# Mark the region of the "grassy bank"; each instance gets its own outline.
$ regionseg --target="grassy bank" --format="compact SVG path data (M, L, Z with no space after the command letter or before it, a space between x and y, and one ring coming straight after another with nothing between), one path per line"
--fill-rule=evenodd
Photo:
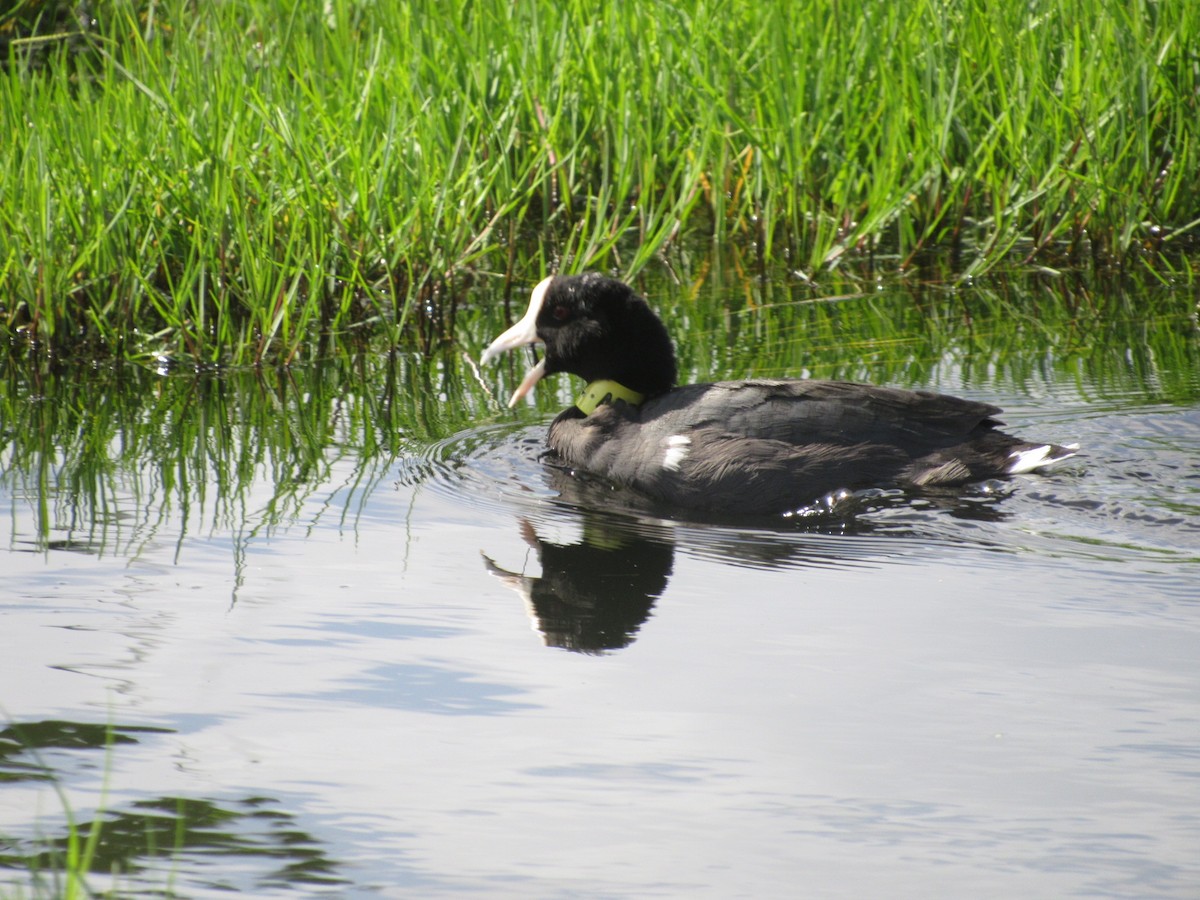
M1179 1L1037 0L1026 5L953 0L760 3L749 0L608 3L489 0L456 3L96 0L88 6L94 21L73 37L12 41L1 83L0 198L0 331L10 340L62 353L169 354L207 362L289 361L319 355L325 341L373 335L428 344L449 334L479 278L503 279L522 289L546 271L602 266L630 274L682 236L744 246L758 266L780 265L809 276L865 258L896 270L924 249L946 249L969 274L1011 259L1039 264L1180 266L1159 256L1189 239L1200 211L1200 7Z

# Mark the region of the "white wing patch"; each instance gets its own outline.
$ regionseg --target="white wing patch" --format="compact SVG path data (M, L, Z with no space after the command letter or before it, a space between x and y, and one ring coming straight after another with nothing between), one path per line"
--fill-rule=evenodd
M662 467L667 470L678 471L682 461L688 454L691 442L691 438L684 435L672 435L665 440L666 449L663 456Z
M1051 456L1051 445L1044 445L1038 447L1012 452L1008 458L1012 460L1007 469L1007 474L1020 474L1030 472L1040 468L1045 468L1056 464L1071 457L1074 453L1067 454L1056 457ZM1078 450L1078 444L1069 444L1064 447L1070 450Z

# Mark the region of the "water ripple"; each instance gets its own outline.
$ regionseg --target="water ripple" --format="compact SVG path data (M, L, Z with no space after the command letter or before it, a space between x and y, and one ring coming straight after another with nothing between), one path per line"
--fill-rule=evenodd
M1130 454L1091 435L1088 453L1078 465L1051 475L994 481L953 491L915 495L897 491L866 491L809 515L750 523L687 521L633 493L558 464L544 447L545 424L490 423L423 446L400 463L399 482L420 484L486 514L504 510L539 533L566 525L594 542L600 533L608 540L661 542L698 557L752 567L856 567L877 565L882 561L920 563L966 547L1000 555L982 557L982 564L1001 566L1005 555L1034 553L1049 558L1132 560L1143 569L1197 561L1200 544L1200 476L1189 448L1162 442L1167 430L1148 415L1136 441L1139 453Z

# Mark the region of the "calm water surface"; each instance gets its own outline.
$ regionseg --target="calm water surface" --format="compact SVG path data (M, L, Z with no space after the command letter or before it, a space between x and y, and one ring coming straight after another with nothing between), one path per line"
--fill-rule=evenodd
M12 432L0 482L0 613L4 642L0 660L0 896L26 891L66 831L66 805L77 823L104 822L98 870L119 863L118 890L194 897L403 896L624 897L1195 897L1200 895L1200 396L1163 398L1145 376L1114 384L1062 368L968 376L951 353L930 367L926 385L998 403L1014 432L1084 445L1078 465L936 498L865 497L841 514L751 527L690 524L642 515L617 493L549 469L539 455L548 406L511 415L471 400L463 421L372 450L334 425L297 492L283 441L245 459L169 415L195 465L120 467L130 433L94 449L94 465L71 468L64 453L16 458ZM30 387L27 403L59 401ZM91 498L81 521L78 492Z

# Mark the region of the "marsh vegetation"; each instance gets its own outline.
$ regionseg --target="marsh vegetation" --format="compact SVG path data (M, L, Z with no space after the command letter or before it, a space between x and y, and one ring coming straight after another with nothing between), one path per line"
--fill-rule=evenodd
M1191 4L1077 0L1023 4L928 0L904 5L728 2L398 4L340 0L317 4L102 0L73 4L24 1L0 21L8 42L0 92L0 291L0 330L10 344L65 355L175 358L201 364L299 361L375 338L387 345L430 346L457 336L457 322L482 285L525 288L547 272L600 267L628 277L679 245L735 254L748 274L814 283L819 297L830 273L867 282L909 271L927 253L944 256L953 279L977 276L999 266L1136 270L1187 281L1200 196L1200 12Z

